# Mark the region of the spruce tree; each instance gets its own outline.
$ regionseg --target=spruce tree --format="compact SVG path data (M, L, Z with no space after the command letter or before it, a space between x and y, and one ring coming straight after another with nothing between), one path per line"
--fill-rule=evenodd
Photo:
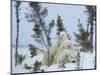
M85 52L90 51L90 42L88 38L89 38L89 31L88 33L86 29L85 31L85 29L80 21L80 18L78 21L78 26L77 24L78 28L78 33L74 33L75 37L75 41L78 43L75 45L81 49L78 51L77 58L77 65L78 65L77 69L79 69L83 67L81 66L80 65L80 53L81 51ZM83 58L83 60L84 60L84 59Z
M58 14L57 21L57 27L58 33L65 30L63 23L63 22L60 16Z
M45 19L45 18L48 14L48 11L46 7L42 7L41 3L34 2L30 2L29 5L30 6L32 10L30 11L33 13L29 14L26 14L26 17L29 22L33 22L33 30L32 28L34 35L33 33L33 37L37 43L38 42L40 45L41 43L39 42L42 42L42 46L43 44L48 51L48 67L50 63L49 60L49 49L51 46L51 39L50 41L51 37L50 36L51 30L54 25L54 20L51 21L50 24L46 24ZM33 49L35 50L39 49L38 47L37 49ZM36 48L35 46L34 48Z
M90 51L90 40L88 39L89 35L89 32L86 31L83 26L80 22L80 20L77 21L79 21L78 28L79 33L74 33L75 37L76 37L75 41L79 44L80 47L81 45L81 51L88 52L86 51Z
M90 24L90 35L91 33L90 38L90 40L91 44L90 42L91 46L91 53L93 53L93 35L94 31L93 33L94 29L94 24L96 27L95 23L96 25L96 7L94 6L86 6L86 10L88 11L86 11L88 14L88 27Z
M91 53L93 53L93 41L94 37L93 39L94 29L94 25L96 28L96 6L86 6L86 10L88 11L86 11L88 14L88 26L90 26L90 35L91 33L90 38L91 49ZM96 69L96 63L95 61L94 66ZM94 60L96 60L95 58ZM96 36L96 33L95 34ZM96 57L96 56L95 55L95 57Z

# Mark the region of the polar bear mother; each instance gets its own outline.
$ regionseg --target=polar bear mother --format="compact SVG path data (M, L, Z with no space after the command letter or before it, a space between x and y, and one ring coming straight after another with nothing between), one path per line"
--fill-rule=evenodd
M56 41L53 47L49 48L49 53L48 50L46 50L43 56L42 65L47 65L50 64L48 65L59 64L63 64L75 62L77 59L77 51L75 51L75 50L71 45L69 40L68 39L67 34L64 30L63 32L59 32L61 33L57 36Z

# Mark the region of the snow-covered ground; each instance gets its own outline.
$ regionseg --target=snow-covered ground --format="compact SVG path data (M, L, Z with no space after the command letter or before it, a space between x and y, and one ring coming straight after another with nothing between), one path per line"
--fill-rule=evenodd
M29 66L33 66L33 64L36 60L41 61L42 61L43 55L43 53L41 52L37 55L32 58L31 59L30 53L28 49L29 48L19 48L18 50L19 54L24 55L26 55L25 59L22 63L21 65L17 65L15 68L15 57L14 56L15 52L15 48L12 48L12 73L29 73L33 71L32 69L30 70L26 70L24 67L25 63L26 64ZM95 65L94 66L95 62L95 50L93 53L87 52L88 53L81 52L80 55L80 69L93 69ZM46 66L42 66L41 65L40 70L44 70L45 72L50 71L55 71L70 70L77 70L76 66L77 68L77 64L75 63L67 63L66 65L65 63L65 68L59 67L59 64L52 65L48 67Z
M86 53L82 52L81 51L80 58L80 64L81 64L80 68L83 69L94 69L95 67L95 50L93 53L89 52Z

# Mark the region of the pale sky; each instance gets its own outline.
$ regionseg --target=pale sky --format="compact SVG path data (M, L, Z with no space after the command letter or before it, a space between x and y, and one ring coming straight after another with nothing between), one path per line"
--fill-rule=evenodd
M68 5L52 4L42 3L43 8L44 7L47 7L48 11L48 15L45 20L47 24L53 19L55 20L57 19L57 15L59 14L63 20L64 27L66 27L66 29L71 36L72 36L72 40L75 38L73 32L77 32L77 28L78 20L79 18L81 22L86 29L87 19L87 15L82 11L86 11L85 6L75 5ZM31 36L33 32L32 31L32 23L29 23L25 17L25 14L27 11L30 12L26 9L29 8L28 3L29 2L23 2L21 6L20 17L21 21L20 22L20 27L19 31L20 29L19 36L19 44L22 45L27 45L31 43L34 43L33 38ZM14 2L12 5L12 43L15 44L16 34L16 18L15 11ZM55 33L55 30L51 32L53 32L52 35L52 36L56 35L54 33Z

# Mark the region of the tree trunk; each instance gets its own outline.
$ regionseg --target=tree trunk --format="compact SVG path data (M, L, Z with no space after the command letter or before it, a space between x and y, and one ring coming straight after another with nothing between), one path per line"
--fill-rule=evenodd
M17 31L16 40L16 46L15 59L15 66L17 66L18 62L18 57L17 59L18 55L18 46L19 34L19 14L18 10L19 4L17 0L16 5L16 15L17 27L16 25L17 28L16 33Z
M48 48L47 46L48 52L48 67L50 65L49 60L49 47L51 46L50 42L50 38L46 31L45 26L44 22L43 24L41 18L39 17L40 22L41 26L42 27L46 37Z
M91 33L90 37L91 49L91 53L93 53L93 19L92 17L91 24L90 33Z
M79 71L80 67L80 51L78 51L77 58L77 68Z
M83 69L84 63L84 54L83 52L83 56L80 69Z

